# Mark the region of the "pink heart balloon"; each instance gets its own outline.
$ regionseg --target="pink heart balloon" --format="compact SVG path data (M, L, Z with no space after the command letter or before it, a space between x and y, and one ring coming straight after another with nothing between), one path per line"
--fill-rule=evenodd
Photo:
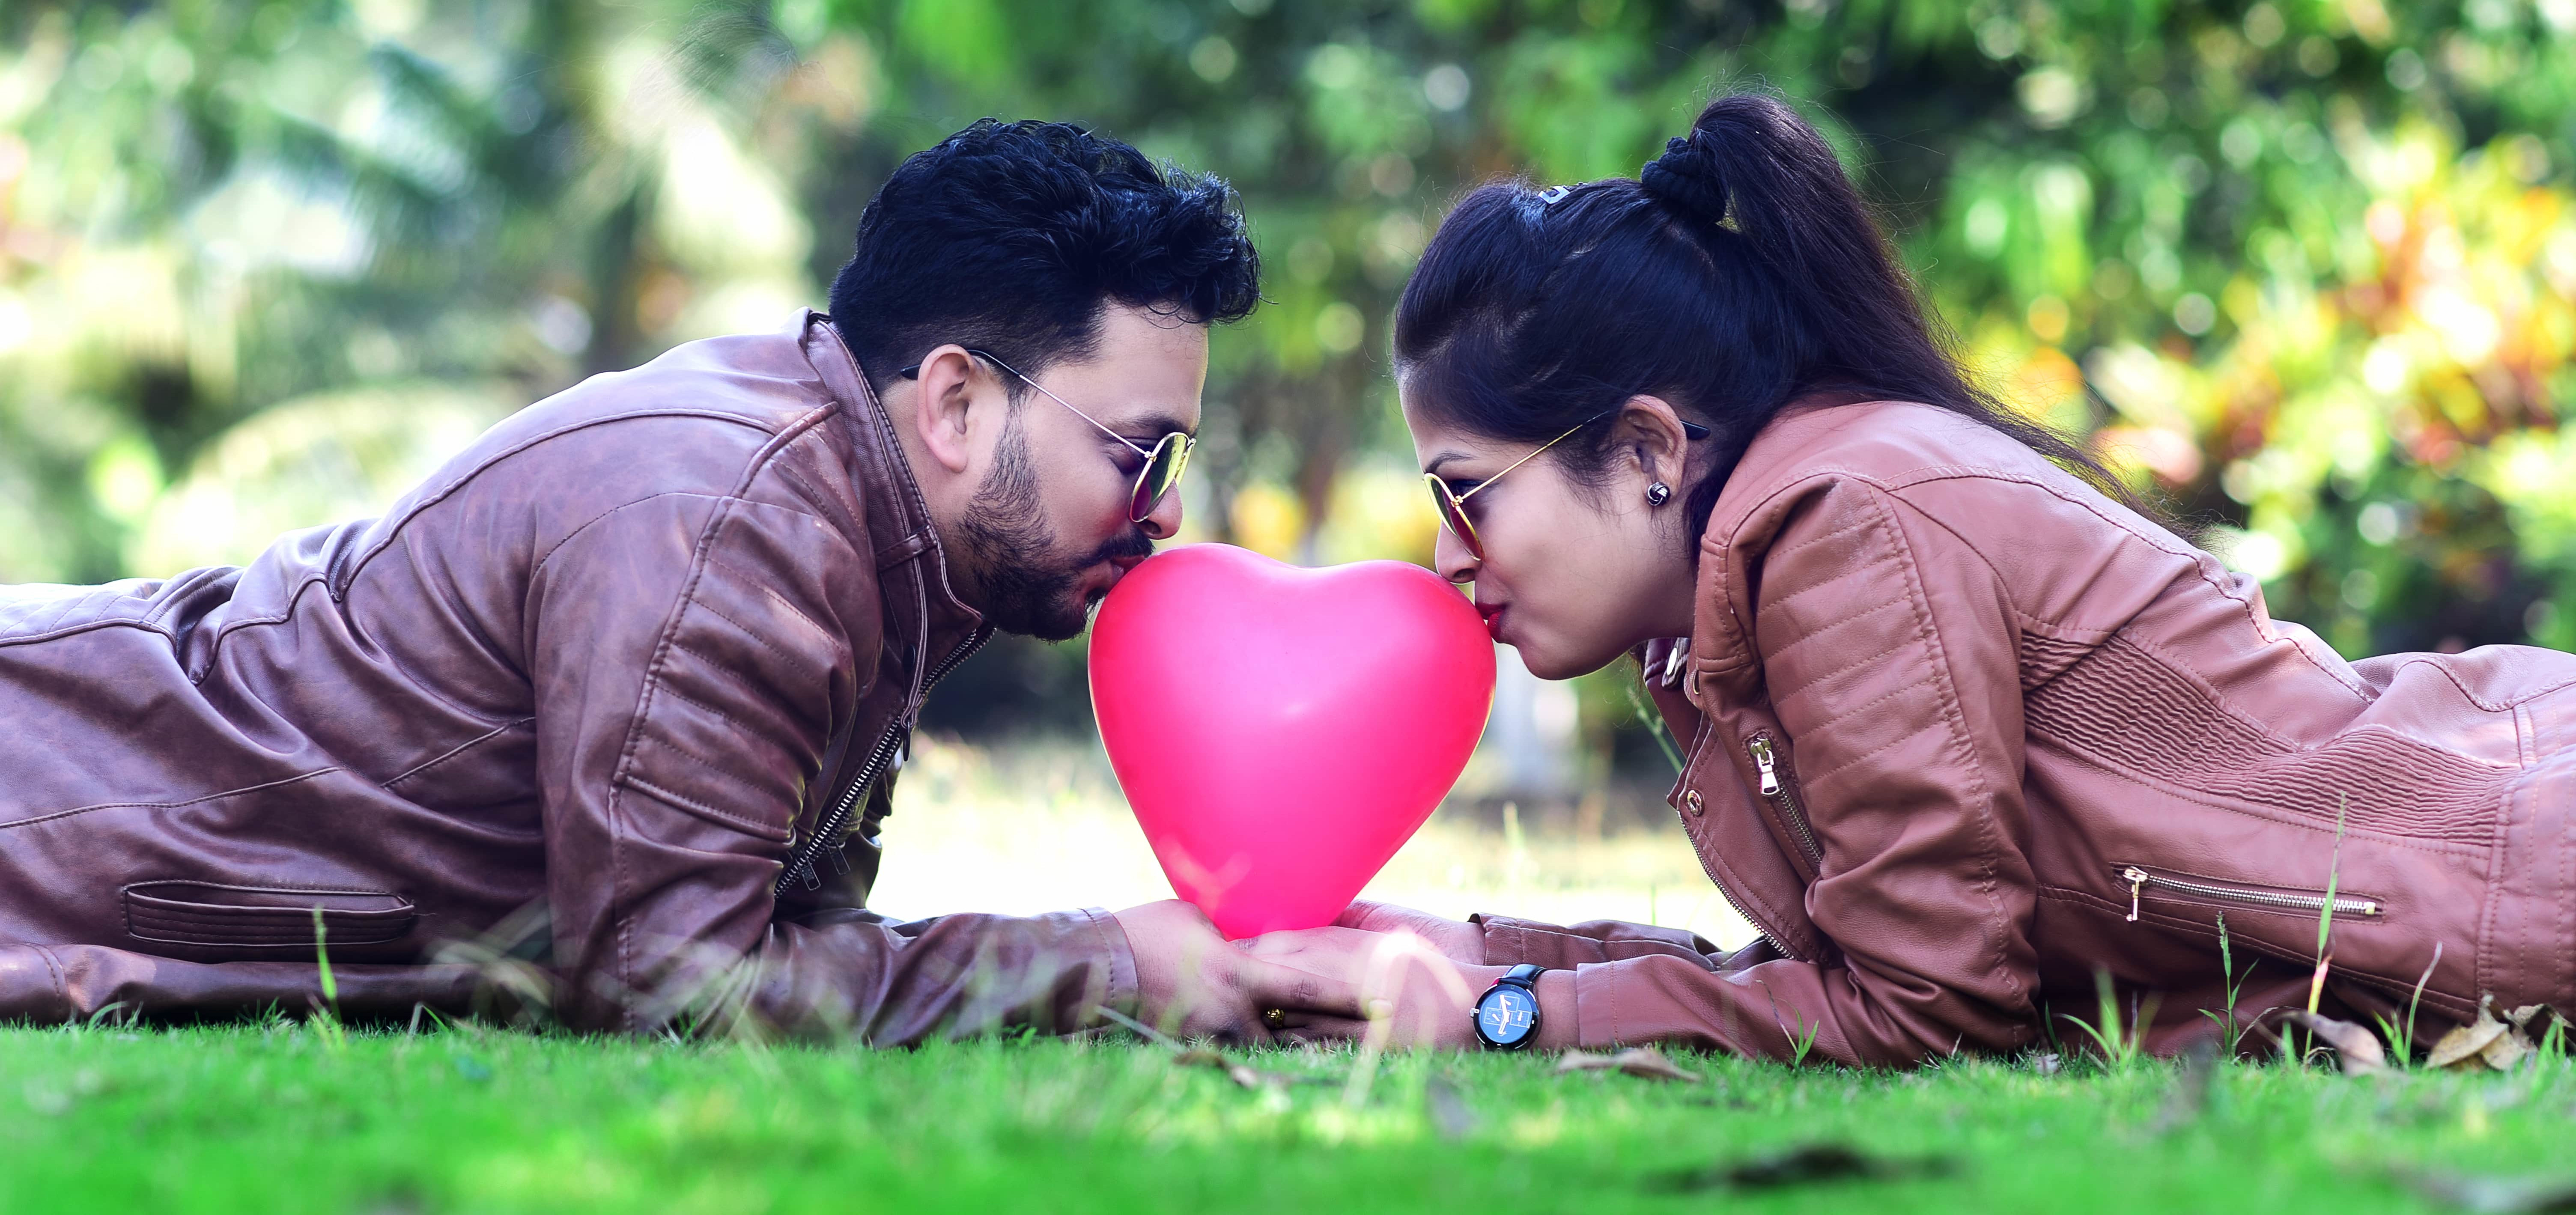
M1228 939L1329 925L1426 819L1463 770L1490 710L1495 678L1492 644L1477 612L1457 590L1423 567L1389 560L1305 570L1230 545L1200 544L1169 550L1135 567L1106 598L1092 626L1089 678L1100 729L1117 778L1174 890L1204 910Z

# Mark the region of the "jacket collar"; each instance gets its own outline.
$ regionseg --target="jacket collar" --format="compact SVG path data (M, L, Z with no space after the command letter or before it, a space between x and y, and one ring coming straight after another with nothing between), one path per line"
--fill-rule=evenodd
M808 309L803 318L802 346L834 402L849 445L852 482L864 505L864 517L880 577L901 566L917 562L926 606L925 634L931 656L943 654L989 629L979 612L959 600L948 575L943 548L925 501L886 409L828 315Z

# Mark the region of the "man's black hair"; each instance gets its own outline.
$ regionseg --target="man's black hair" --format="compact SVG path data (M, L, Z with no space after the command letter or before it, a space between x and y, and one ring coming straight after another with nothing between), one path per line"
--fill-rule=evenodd
M1153 162L1127 144L1064 123L984 119L904 161L869 202L858 224L854 255L838 273L830 295L831 317L876 387L945 342L988 351L1023 372L1094 354L1100 309L1110 303L1163 310L1200 324L1239 320L1258 302L1258 262L1235 197L1221 179Z

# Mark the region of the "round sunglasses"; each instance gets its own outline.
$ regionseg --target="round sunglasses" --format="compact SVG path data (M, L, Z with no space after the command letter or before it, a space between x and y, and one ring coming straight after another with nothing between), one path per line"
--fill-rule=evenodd
M1128 517L1130 524L1142 524L1179 484L1195 444L1194 437L1178 430L1164 434L1149 450L1108 427L1026 375L985 350L967 349L965 353L993 364L1069 410L1142 458L1142 465L1131 484ZM918 379L921 363L903 368L896 374L905 379Z
M1486 557L1476 527L1465 511L1465 501L1492 485L1505 475L1594 423L1614 415L1626 404L1620 404L1586 419L1522 457L1495 474L1471 486L1463 493L1457 492L1437 473L1427 472L1423 475L1442 523L1461 543L1473 558L1481 562ZM1711 432L1707 427L1685 421L1681 423L1686 439L1695 441L1707 438Z

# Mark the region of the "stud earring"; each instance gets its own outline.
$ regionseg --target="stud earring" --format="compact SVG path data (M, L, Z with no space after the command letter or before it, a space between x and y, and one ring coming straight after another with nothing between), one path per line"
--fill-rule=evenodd
M1651 506L1661 506L1669 500L1672 491L1667 484L1658 481L1650 484L1646 491L1646 498Z

